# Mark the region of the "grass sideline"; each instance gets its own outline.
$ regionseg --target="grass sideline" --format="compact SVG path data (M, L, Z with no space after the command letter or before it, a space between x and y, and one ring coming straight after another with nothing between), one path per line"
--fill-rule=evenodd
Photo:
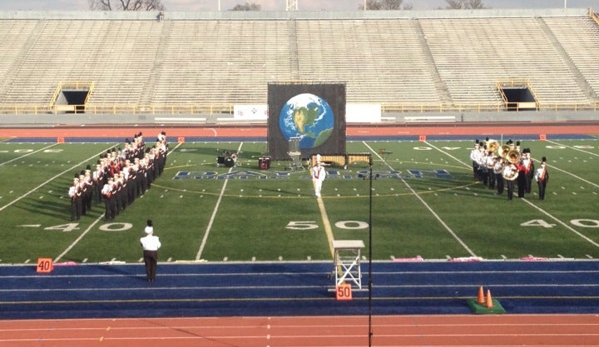
M347 168L329 167L330 176L324 184L322 204L315 198L307 170L287 170L288 161L273 162L269 170L258 170L258 159L266 150L266 142L172 143L166 170L151 190L110 223L102 221L103 205L94 206L93 212L74 225L69 220L68 188L74 173L94 163L101 153L122 143L0 143L0 238L0 264L35 262L38 257L49 257L59 261L92 262L120 261L131 263L140 261L141 254L138 239L142 236L146 218L154 219L156 233L162 241L160 261L316 261L333 259L329 243L331 235L336 239L362 239L368 245L368 231L373 230L372 260L411 259L419 256L425 259L518 259L522 258L599 259L599 218L595 209L599 185L597 173L599 149L595 140L524 141L523 147L530 147L536 166L543 155L548 158L550 177L546 201L539 201L536 194L510 201L472 180L469 155L474 140L421 141L356 141L347 143L347 153L369 152L373 155L372 210L370 204L369 167L363 163L356 163ZM240 165L234 168L216 167L216 157L223 149L240 151ZM378 154L381 148L392 153L382 156Z

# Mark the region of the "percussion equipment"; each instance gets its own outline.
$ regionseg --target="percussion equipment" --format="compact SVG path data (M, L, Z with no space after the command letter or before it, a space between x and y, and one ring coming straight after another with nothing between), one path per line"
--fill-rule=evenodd
M259 169L264 170L268 170L270 167L270 158L268 157L260 157L258 160L259 165Z

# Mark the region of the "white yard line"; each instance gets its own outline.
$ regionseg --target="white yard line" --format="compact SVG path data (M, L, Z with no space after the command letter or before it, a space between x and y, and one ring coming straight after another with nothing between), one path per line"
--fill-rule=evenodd
M569 230L593 245L599 248L599 244L595 242L581 233L577 231L566 223L560 220L556 217L547 212L525 198L519 199L525 202L540 212L544 214ZM582 178L564 170L558 168L554 166L548 166L551 168L561 172L572 176L586 183L594 186L599 188L599 185L588 181ZM448 153L429 143L425 142L426 143L440 152L469 167L469 165L456 158ZM583 152L595 155L596 154L584 151ZM555 144L562 145L554 142L548 141ZM575 150L576 148L571 147Z
M561 146L578 151L590 155L599 157L599 154L592 152L587 151L571 146L566 145L558 142L547 140L545 140L545 142L560 146Z
M531 206L555 221L564 227L588 242L597 247L599 247L599 244L595 242L581 233L577 231L571 227L566 223L563 222L556 217L552 215L546 211L535 205L531 202L525 198L520 199L525 202Z
M23 155L16 158L14 158L6 162L0 163L0 166L11 163L12 162L26 157L30 155L35 154L37 153L53 147L57 145L58 144L53 144L35 151L33 151Z
M446 231L450 233L455 240L462 245L462 246L471 256L475 257L477 256L457 235L444 221L421 197L405 180L400 174L399 176L402 182L411 192L425 207L446 230ZM390 169L394 169L373 149L365 142L362 143L373 153L381 159Z
M96 224L103 219L104 215L103 213L102 215L97 218L80 236L72 243L59 255L54 259L54 262L58 262L61 259L90 231L91 231Z
M81 162L73 166L54 176L48 180L39 185L28 192L22 195L11 202L1 207L0 206L0 211L2 211L8 207L12 205L36 191L45 185L51 182L57 178L78 167L95 158L96 158L107 150L114 147L114 144L108 148Z
M227 184L230 179L226 178L221 189L218 199L214 208L208 224L206 229L199 249L195 259L197 261L201 260L201 257L207 242L213 224L216 217L217 212L225 192ZM241 142L237 150L238 154L240 152L244 142ZM233 166L229 170L229 174L233 170Z

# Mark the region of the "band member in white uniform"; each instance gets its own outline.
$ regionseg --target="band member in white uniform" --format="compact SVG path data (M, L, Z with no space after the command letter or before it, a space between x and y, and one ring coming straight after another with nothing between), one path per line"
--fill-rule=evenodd
M320 161L317 161L315 166L312 169L312 178L314 186L315 192L315 196L320 198L321 194L322 184L325 179L327 174L325 168L321 165Z
M147 225L144 230L147 236L140 238L140 243L143 249L143 254L148 282L154 282L156 278L157 262L157 250L161 247L161 243L158 236L153 235L153 224L152 220L148 220Z
M536 170L534 178L538 185L539 191L539 199L544 201L546 187L549 179L549 174L546 167L546 157L543 157L539 168Z

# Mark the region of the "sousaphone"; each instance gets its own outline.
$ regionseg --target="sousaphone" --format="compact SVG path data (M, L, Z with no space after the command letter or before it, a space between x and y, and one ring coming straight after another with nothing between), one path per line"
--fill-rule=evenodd
M498 150L497 154L499 157L506 158L508 154L512 149L511 146L507 145L502 145Z
M500 143L496 140L489 140L486 145L487 145L487 150L494 153L500 148Z

